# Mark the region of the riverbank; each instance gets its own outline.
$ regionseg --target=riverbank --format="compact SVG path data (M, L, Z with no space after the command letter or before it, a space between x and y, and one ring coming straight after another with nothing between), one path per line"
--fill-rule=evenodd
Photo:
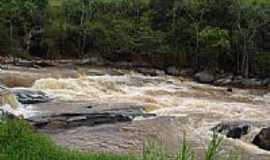
M174 158L169 156L166 151L160 143L153 141L149 141L145 143L145 149L142 156L138 155L116 155L108 153L84 153L66 149L56 145L51 139L46 136L36 132L25 122L21 120L15 119L2 119L0 122L0 159L7 160L36 160L40 159L45 160L158 160L168 160L166 159L175 160L195 160L196 156L191 149L188 144L184 141L180 150L179 148L179 153ZM215 134L208 147L208 149L204 160L218 160L226 158L226 157L230 160L236 160L241 157L235 153L231 153L228 155L220 154L220 147L222 144L222 138L218 137Z
M156 76L162 76L166 75L186 78L187 79L196 81L200 83L213 85L216 86L221 86L228 87L230 92L232 88L255 89L261 89L266 90L270 88L270 77L265 77L263 78L254 76L252 77L246 78L242 76L231 73L227 73L223 71L215 72L205 70L199 71L194 70L189 68L180 68L173 66L158 68L154 66L148 62L144 61L138 62L114 62L106 60L100 57L95 57L87 59L72 59L50 60L44 60L40 59L34 60L28 60L18 59L12 58L0 57L0 69L4 71L13 70L18 71L24 68L34 71L50 68L53 70L53 68L59 68L63 70L63 72L68 72L68 70L72 70L77 73L81 75L88 74L84 72L88 68L107 68L116 69L113 72L117 70L117 69L130 70L143 74L143 75L155 77ZM66 74L67 75L63 74L64 77L79 77L75 73L70 75ZM93 71L93 74L124 74L122 73L100 73Z
M35 132L27 123L21 120L16 120L2 120L0 123L0 159L3 160L63 160L135 160L136 158L132 156L124 155L120 156L120 155L107 154L87 153L82 153L75 151L65 149L56 145L51 139L44 135L40 133Z

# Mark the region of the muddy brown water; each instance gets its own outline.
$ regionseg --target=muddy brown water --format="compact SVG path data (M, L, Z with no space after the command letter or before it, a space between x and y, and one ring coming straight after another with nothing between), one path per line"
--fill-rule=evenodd
M67 103L73 104L80 102L99 103L114 107L116 103L138 105L143 106L146 112L153 113L157 115L156 117L146 118L137 118L131 122L112 124L105 124L91 127L83 126L65 130L55 133L47 133L60 145L73 149L78 149L82 151L87 151L122 153L141 154L145 141L150 138L154 138L163 143L170 152L175 153L179 148L184 132L188 141L199 157L203 157L203 154L211 137L211 133L210 129L219 123L225 121L249 121L258 123L261 122L270 121L270 93L258 90L248 90L236 89L231 93L226 91L226 88L196 83L179 77L164 76L156 77L145 76L132 71L102 68L78 68L74 69L58 68L28 69L23 69L15 68L12 70L4 71L0 71L0 80L9 86L20 86L44 91L55 97L56 102L63 103L69 107L64 107L59 104L46 104L27 107L27 114L30 112L39 114L45 112L69 111L78 106L74 105L67 105ZM222 153L228 153L232 150L242 155L243 160L270 160L270 152L262 150L251 144L250 143L260 128L256 128L251 134L240 140L236 140L225 138L222 148Z

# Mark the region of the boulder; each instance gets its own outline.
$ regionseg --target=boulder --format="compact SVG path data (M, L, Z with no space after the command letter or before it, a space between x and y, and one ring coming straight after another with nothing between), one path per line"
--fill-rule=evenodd
M233 88L227 88L227 92L233 92Z
M270 78L265 78L267 79L262 80L262 85L265 86L270 86Z
M259 133L254 139L252 143L262 149L270 151L270 127L266 128L263 128Z
M194 77L195 79L196 80L201 83L210 83L214 82L215 78L216 77L209 72L205 71L201 72L198 73L194 75L196 76Z
M174 76L179 76L180 74L179 70L175 67L171 66L173 67L169 67L166 69L166 73L169 75Z
M239 139L243 136L248 134L252 125L248 122L224 122L219 124L213 128L212 127L212 131L222 134L229 138L238 139Z
M154 69L142 68L138 68L137 70L138 72L148 76L161 76L165 75L165 72L160 70Z
M225 85L228 85L232 83L233 81L233 76L226 76L228 77L223 77L216 80L215 83L217 85L223 85L221 86Z
M257 79L242 79L241 81L241 85L249 87L257 87L262 86L262 81L261 81Z
M19 102L23 104L33 104L42 103L46 103L52 100L52 97L51 97L44 92L40 91L31 90L25 89L12 89L12 91L16 96Z

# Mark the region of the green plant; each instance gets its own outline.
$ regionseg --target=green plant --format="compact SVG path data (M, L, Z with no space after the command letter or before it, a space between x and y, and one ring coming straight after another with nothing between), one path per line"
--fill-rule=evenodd
M217 133L213 133L213 135L212 139L209 144L208 147L208 148L205 155L205 160L217 160L219 157L218 156L222 142L223 142L223 138L218 135Z
M177 160L195 160L195 155L194 153L189 146L186 141L186 137L184 135L183 140L180 152L178 154Z
M149 141L148 139L144 145L143 156L143 160L167 160L168 157L165 147L157 141L153 139L149 139Z

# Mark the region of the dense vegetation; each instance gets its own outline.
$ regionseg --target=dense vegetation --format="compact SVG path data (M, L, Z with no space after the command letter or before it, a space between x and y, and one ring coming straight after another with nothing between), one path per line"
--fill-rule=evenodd
M246 76L258 75L267 76L270 72L270 3L266 0L255 1L250 0L155 0L0 0L0 53L22 57L37 56L45 58L63 58L72 57L81 58L87 56L97 55L114 60L129 61L137 57L153 59L157 57L155 64L161 68L173 65L181 67L191 67L198 70L207 69L214 71L227 71Z
M119 155L106 154L82 153L74 151L67 150L55 145L49 138L34 131L26 122L19 120L14 120L7 119L0 121L0 160L168 160L168 155L164 147L155 141L149 141L145 146L145 150L142 157L129 156ZM227 160L238 160L239 156L235 156L230 155L222 156L220 154L220 147L222 143L222 139L215 135L209 145L209 147L205 155L204 160L220 160L218 159ZM182 160L195 160L195 156L194 154L185 141L184 141L180 151L176 158L171 158L169 159Z

